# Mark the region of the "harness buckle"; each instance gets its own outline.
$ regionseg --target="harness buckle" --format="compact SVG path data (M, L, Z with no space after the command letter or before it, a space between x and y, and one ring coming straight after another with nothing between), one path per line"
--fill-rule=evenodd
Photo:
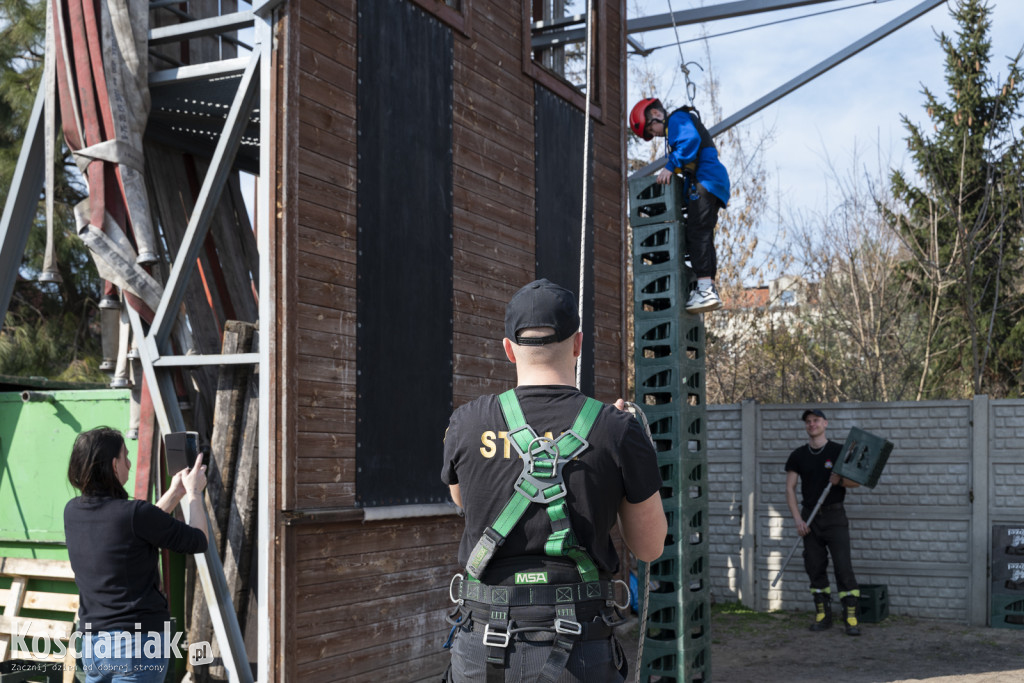
M524 456L524 452L517 437L520 432L524 432L530 437L531 441L537 437L529 425L525 425L510 431L506 433L506 440L512 444L517 454L520 458Z
M560 471L558 475L558 480L540 480L524 471L517 480L514 486L514 490L532 502L543 504L548 504L558 499L566 497L568 491L561 480ZM527 481L536 489L536 493L532 494L523 487ZM558 489L549 495L546 495L545 490L556 487L557 485Z
M571 428L559 436L558 440L561 440L567 436L570 436L578 441L579 445L573 450L573 452L565 456L564 460L568 461L576 459L578 456L590 447L589 441L573 429Z
M620 579L614 579L612 582L612 605L621 610L629 606L631 601L631 591L628 584L624 581ZM621 584L625 590L625 601L622 605L615 601L614 594L614 586L617 584Z
M554 622L554 628L556 633L563 635L581 635L583 631L582 625L578 622L566 619L556 618Z
M483 638L483 643L487 646L507 648L511 639L511 634L507 631L492 630L491 625L486 623Z
M456 578L460 580L460 585L465 579L464 575L460 573L456 573L452 578L449 585L449 597L451 602L460 605L464 604L463 598L456 598L454 590ZM461 593L461 584L459 592Z

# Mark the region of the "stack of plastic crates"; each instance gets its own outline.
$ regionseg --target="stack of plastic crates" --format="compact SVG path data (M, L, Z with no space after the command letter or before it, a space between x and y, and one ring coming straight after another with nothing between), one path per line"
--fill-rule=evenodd
M650 424L663 480L662 497L668 521L668 536L662 557L650 564L649 576L639 576L642 601L644 581L651 580L640 672L644 681L656 676L667 682L710 681L710 605L705 387L705 338L702 317L684 311L692 276L685 262L681 182L675 179L668 185L658 185L651 176L630 181L630 221L633 233L633 252L636 403L642 407Z

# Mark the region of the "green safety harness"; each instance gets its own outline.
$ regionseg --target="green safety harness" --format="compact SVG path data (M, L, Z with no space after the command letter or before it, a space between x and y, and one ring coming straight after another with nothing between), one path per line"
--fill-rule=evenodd
M614 602L612 583L600 580L596 564L580 545L570 526L563 467L590 447L587 440L603 404L597 400L587 397L571 428L556 439L539 436L527 422L513 389L499 395L499 403L508 428L508 438L523 462L523 470L514 486L515 492L491 525L487 527L471 553L466 569L469 577L459 585L457 602L468 600L490 604L483 640L487 648L487 681L504 680L505 654L513 633L522 629L510 630L509 607L523 605L555 605L554 631L556 635L549 656L537 681L555 681L565 667L575 641L588 637L576 617L575 603L584 600L604 600ZM488 586L480 582L488 563L533 502L545 506L553 530L544 545L545 555L570 558L575 561L582 583L550 586Z

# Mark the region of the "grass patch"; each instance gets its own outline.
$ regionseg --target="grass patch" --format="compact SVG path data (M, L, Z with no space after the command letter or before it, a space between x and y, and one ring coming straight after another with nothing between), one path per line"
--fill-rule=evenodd
M719 603L712 606L712 617L724 615L729 615L731 621L738 619L743 622L750 623L763 623L777 620L780 615L785 613L781 611L759 612L754 610L738 602L731 602L727 603Z

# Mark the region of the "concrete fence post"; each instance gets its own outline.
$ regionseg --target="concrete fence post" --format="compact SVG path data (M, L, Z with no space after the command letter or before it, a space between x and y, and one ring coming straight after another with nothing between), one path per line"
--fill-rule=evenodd
M740 564L739 601L748 607L755 608L760 604L756 579L757 571L756 541L757 523L757 469L756 465L757 453L757 403L749 399L741 403L741 498L742 502Z
M969 622L973 625L987 625L989 610L988 587L989 582L988 567L990 551L989 528L989 398L985 395L975 395L972 402L971 473L970 491L971 495L970 549L971 565L970 577Z

